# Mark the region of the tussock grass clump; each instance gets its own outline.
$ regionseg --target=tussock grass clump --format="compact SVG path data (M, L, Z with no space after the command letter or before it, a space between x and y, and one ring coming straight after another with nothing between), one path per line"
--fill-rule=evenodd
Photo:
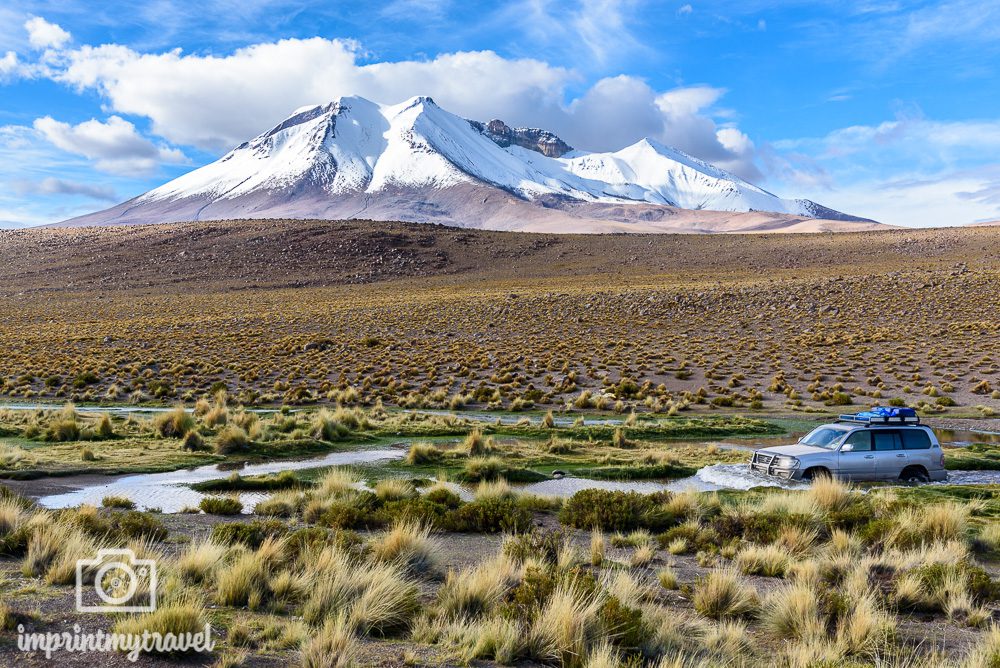
M45 570L45 580L48 584L61 585L72 584L76 582L76 570L77 562L83 559L92 559L104 545L78 530L60 531L58 551L48 564ZM92 581L94 573L84 570L85 581Z
M484 436L479 429L473 429L466 437L463 442L460 449L471 457L477 457L487 455L493 452L492 440Z
M507 498L511 498L515 496L515 492L507 481L502 479L491 481L485 481L481 482L475 487L475 500L485 500Z
M967 668L996 668L1000 663L1000 627L996 624L991 624L987 631L982 635L977 643L963 660L963 665Z
M225 426L229 421L229 414L225 404L216 404L210 408L203 414L202 418L205 424L210 427Z
M749 575L761 575L769 577L783 577L789 566L790 558L787 552L777 545L748 545L737 553L734 561L737 568L743 573Z
M403 629L408 625L419 608L416 585L394 567L372 567L369 577L363 578L365 585L350 608L349 619L352 626L360 633L367 635L374 633L382 635Z
M432 538L430 528L413 523L397 523L389 531L374 539L370 544L371 556L377 560L399 563L412 573L434 573L440 569L441 547L438 541Z
M248 449L251 442L247 432L242 428L236 425L227 425L216 437L214 443L214 451L218 454L230 454Z
M654 560L656 553L655 549L652 545L647 543L636 548L632 554L630 562L633 567L644 567L649 565Z
M152 426L162 437L168 437L181 438L190 431L195 428L195 418L181 405L177 405L171 411L159 414L152 418Z
M736 618L751 615L758 608L758 598L754 589L741 581L737 573L728 569L718 569L710 572L697 582L692 600L696 611L706 617L717 619Z
M75 418L69 418L57 417L49 422L44 433L44 438L46 441L63 442L80 440L81 434L80 426Z
M579 666L589 652L589 648L603 639L600 611L603 604L603 598L587 593L571 583L558 585L540 611L530 631L528 643L534 658L545 661L555 661L564 666Z
M176 564L177 573L183 581L195 584L205 582L211 579L217 569L221 564L227 552L227 548L209 539L189 546L178 558Z
M492 610L499 604L510 589L521 580L521 568L513 560L501 554L470 569L449 572L445 581L438 593L438 607L447 619L474 619Z
M817 641L826 635L826 623L821 613L820 600L811 586L804 583L799 582L770 593L764 600L760 612L761 624L767 631L781 639L809 639Z
M851 612L841 619L837 629L836 643L846 655L861 655L870 654L886 644L894 636L896 625L895 618L884 610L880 604L877 592L870 592L852 601Z
M590 561L592 566L599 567L603 564L606 548L606 543L604 535L600 528L596 528L591 531L590 546Z
M296 490L291 490L277 493L257 503L254 509L254 514L275 517L281 517L286 518L294 516L303 506L306 497L303 492Z
M466 460L463 469L463 477L469 481L494 480L502 477L503 473L507 470L507 465L500 457L472 457Z
M116 623L114 629L117 633L141 636L145 633L172 634L177 636L204 632L208 622L204 607L194 600L161 604L155 611L134 617L126 618Z
M252 609L258 609L265 603L269 593L268 586L269 580L283 556L285 545L284 540L268 538L256 550L241 552L231 563L217 571L215 579L215 599L219 604L234 607L246 606Z
M377 497L384 502L398 501L416 497L418 494L412 483L405 479L393 478L387 478L377 482L374 490Z
M318 481L317 486L312 496L319 499L329 499L338 498L347 495L356 491L356 487L359 481L356 475L351 471L347 469L335 467L326 472L322 478Z
M661 568L657 571L657 579L660 585L665 589L670 590L674 590L678 588L678 578L676 573L670 565L668 565Z
M807 493L819 508L825 511L837 511L842 510L848 506L852 499L853 493L849 485L829 475L825 476L818 476L814 478Z
M205 441L201 434L196 430L191 430L184 435L181 446L183 450L194 452L206 449Z
M53 525L40 527L31 534L27 544L27 552L22 565L22 573L28 577L36 577L44 574L59 555L63 542L63 532Z
M362 412L356 409L338 408L332 412L324 408L314 415L312 420L310 433L314 439L332 442L342 440L350 435L352 431L357 430L367 425L367 420Z
M443 451L435 445L431 443L415 443L409 448L406 459L406 463L411 466L427 465L431 465L440 463L444 455Z
M113 424L110 415L106 413L102 413L95 426L94 432L99 439L106 440L114 438L116 434L115 433Z
M359 643L354 634L353 628L344 615L340 615L326 620L322 627L314 636L303 644L301 656L301 668L352 668L357 665L359 654Z

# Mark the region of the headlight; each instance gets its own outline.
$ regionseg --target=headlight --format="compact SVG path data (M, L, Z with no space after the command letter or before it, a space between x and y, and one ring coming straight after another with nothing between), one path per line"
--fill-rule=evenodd
M779 456L774 463L776 467L784 469L793 469L798 467L799 461L797 458L788 456Z

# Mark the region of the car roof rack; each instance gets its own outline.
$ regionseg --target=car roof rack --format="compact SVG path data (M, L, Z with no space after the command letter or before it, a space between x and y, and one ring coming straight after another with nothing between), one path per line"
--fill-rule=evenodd
M869 425L880 425L884 424L897 425L920 425L920 420L918 415L881 415L869 413L859 413L857 414L840 414L839 421L857 423Z

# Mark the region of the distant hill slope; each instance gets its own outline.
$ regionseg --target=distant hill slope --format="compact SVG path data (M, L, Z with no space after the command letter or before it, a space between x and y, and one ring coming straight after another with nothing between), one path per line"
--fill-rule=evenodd
M99 305L102 294L118 291L200 293L227 290L329 286L396 281L455 285L472 291L485 280L544 285L555 276L561 281L579 280L597 290L609 276L659 285L662 281L709 286L720 280L768 281L777 276L818 277L834 282L841 276L901 270L963 270L965 264L983 263L993 270L1000 261L1000 236L989 228L892 229L854 234L652 235L548 235L458 229L436 225L374 221L248 220L137 226L0 230L0 294L23 294L26 300L51 292L92 294L92 305Z
M380 105L360 97L346 97L327 104L300 109L272 129L235 148L218 160L113 208L65 221L63 225L141 224L241 218L350 219L397 220L496 230L548 232L660 232L841 231L879 228L877 223L835 211L811 201L783 199L723 170L648 138L614 153L591 153L574 150L552 133L539 129L511 128L496 120L485 124L452 115L424 96L396 105Z

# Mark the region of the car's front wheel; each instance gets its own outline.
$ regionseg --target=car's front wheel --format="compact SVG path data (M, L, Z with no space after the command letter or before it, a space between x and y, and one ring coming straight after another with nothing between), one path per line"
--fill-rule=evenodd
M802 479L805 481L810 482L821 479L829 479L833 477L831 472L829 469L822 467L814 467L806 470L803 474Z

